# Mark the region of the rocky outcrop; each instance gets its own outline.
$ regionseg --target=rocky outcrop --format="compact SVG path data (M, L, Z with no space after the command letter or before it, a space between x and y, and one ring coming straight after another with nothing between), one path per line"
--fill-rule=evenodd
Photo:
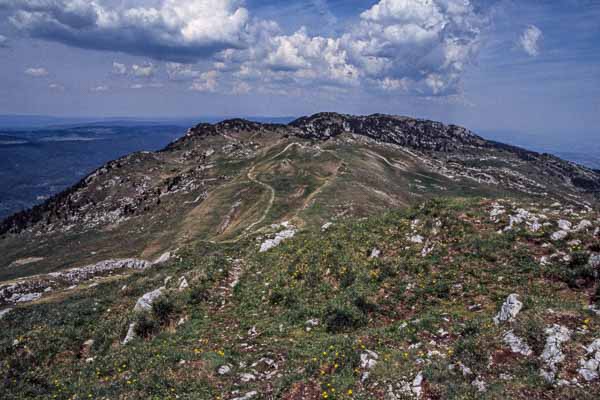
M587 353L586 357L580 360L580 367L577 372L588 382L593 381L599 378L600 370L600 339L596 339L595 341L586 348Z
M524 305L518 300L518 294L510 294L506 300L503 304L500 311L494 318L494 321L497 325L501 322L510 322L514 320Z
M556 324L545 329L547 337L546 343L541 358L544 364L544 368L540 371L542 376L548 383L554 383L556 379L559 364L564 360L565 356L562 350L563 343L569 341L571 336L571 332L568 328Z
M529 356L533 353L531 349L524 340L518 337L511 331L509 331L503 336L504 343L508 345L513 353L521 354L525 356Z
M136 312L146 311L150 311L155 300L159 298L163 293L166 287L162 287L150 292L145 294L137 300L134 310Z
M285 222L279 225L284 229L274 234L273 237L266 240L262 243L260 247L259 252L265 252L280 245L284 240L293 238L296 233L296 228L288 223Z
M147 261L139 259L130 258L126 259L107 260L86 266L48 274L22 279L10 284L0 285L0 304L10 304L28 302L39 299L43 294L59 288L69 287L92 279L96 277L109 275L115 272L125 270L135 270L139 271L144 270L154 265Z

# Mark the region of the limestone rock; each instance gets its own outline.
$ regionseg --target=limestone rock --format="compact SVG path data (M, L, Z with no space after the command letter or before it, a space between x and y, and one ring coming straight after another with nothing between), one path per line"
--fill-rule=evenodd
M497 324L507 321L510 322L514 320L524 305L518 300L518 294L510 294L506 300L503 304L500 311L494 318L494 322Z
M564 230L559 230L551 235L551 240L556 241L558 241L566 239L568 235L568 232Z
M138 299L134 308L134 312L147 311L151 311L153 302L160 297L165 289L164 286L160 288L145 294L142 297Z
M529 356L533 353L531 349L524 340L516 336L513 331L509 331L504 335L503 339L505 344L506 344L510 347L512 352L515 353L521 354L525 356Z
M542 376L551 384L555 381L558 370L558 364L562 362L565 357L562 351L562 344L568 341L570 338L571 333L569 329L560 325L555 324L545 330L547 337L546 343L541 358L545 365L541 372Z
M128 331L125 338L122 343L124 345L125 345L132 341L136 336L135 330L136 326L136 323L131 323L129 326Z

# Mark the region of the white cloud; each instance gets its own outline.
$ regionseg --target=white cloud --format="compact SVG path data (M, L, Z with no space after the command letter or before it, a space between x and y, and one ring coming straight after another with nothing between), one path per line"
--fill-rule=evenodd
M154 76L156 68L153 64L149 63L151 64L139 65L135 64L131 66L131 69L133 76L140 78L149 78L153 76Z
M192 65L188 64L176 63L170 62L166 64L166 69L169 80L175 81L179 81L192 80L197 78L201 76L202 72L200 71L194 70Z
M65 89L63 85L56 83L51 83L48 85L49 89L57 91L64 91Z
M252 87L247 83L243 81L237 81L239 82L235 82L232 89L232 93L237 95L241 95L249 93L252 89Z
M93 92L105 92L109 90L108 86L104 85L101 85L93 87L90 90Z
M460 93L462 77L467 67L478 56L481 32L487 21L480 4L474 5L474 0L381 0L361 13L357 22L344 33L329 37L311 35L304 27L292 33L284 32L275 22L250 18L241 0L152 0L151 5L135 6L130 4L149 4L138 1L118 2L120 6L110 7L110 0L0 0L0 4L11 4L15 11L11 21L18 28L32 35L77 46L146 55L150 58L171 61L165 65L168 78L173 81L192 81L191 90L210 92L218 90L220 78L223 82L243 82L259 90L264 87L273 92L291 93L292 89L315 88L334 90L351 87L415 94L421 96L448 96ZM129 71L133 77L148 79L156 75L156 66L150 65L132 65ZM208 57L213 69L207 72L199 71L192 62ZM312 4L325 13L329 11L324 0L312 0ZM113 71L126 73L125 64L113 63ZM222 85L228 90L236 91L234 84Z
M127 73L127 66L124 64L116 62L113 62L112 69L113 74L118 75L126 75Z
M36 68L32 67L25 70L24 73L32 77L44 77L49 75L48 71L44 68L42 67Z
M153 83L143 84L137 83L139 84L132 84L129 89L133 89L137 90L147 88L160 88L164 86L162 83L159 83L155 82Z
M539 55L540 51L540 43L539 43L543 36L542 31L537 27L533 25L529 25L522 34L519 39L519 44L522 49L530 56L534 57Z
M6 46L8 42L8 38L6 36L2 35L0 35L0 48L5 47L7 47Z
M258 32L255 46L241 53L246 55L235 75L238 79L261 81L264 85L297 86L319 85L323 87L348 86L362 86L378 90L406 92L422 95L451 95L460 91L461 78L468 65L476 58L480 45L480 32L486 21L485 17L477 12L469 0L382 0L360 15L360 22L350 30L338 37L310 36L304 28L290 35L282 34L277 27L269 26L268 33Z
M116 2L108 0L0 0L0 6L7 7L13 11L10 21L14 27L33 36L61 42L75 46L103 50L120 51L170 60L197 59L211 55L225 48L245 48L247 37L248 11L240 6L241 0L162 0L153 2L157 6L132 6L130 2Z
M191 84L190 89L194 91L205 92L216 92L218 85L218 81L217 79L220 74L216 71L213 70L202 73L199 78L195 79Z

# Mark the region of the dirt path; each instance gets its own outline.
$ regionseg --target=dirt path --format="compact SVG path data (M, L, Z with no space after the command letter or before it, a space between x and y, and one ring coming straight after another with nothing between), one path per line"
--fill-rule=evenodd
M265 183L260 181L253 175L255 167L254 165L249 171L247 175L249 180L266 188L271 192L269 201L267 206L263 212L261 218L250 225L245 229L244 233L238 239L245 236L249 231L259 224L263 222L266 218L268 214L271 209L274 202L276 193L273 187Z
M272 208L275 200L276 192L274 188L270 185L257 179L255 171L256 165L253 165L247 173L248 180L267 189L270 193L270 197L268 203L259 219L244 229L244 232L235 238L222 241L210 241L211 243L228 244L236 243L254 233L256 233L261 230L251 231L256 227L264 222ZM340 165L338 167L332 177L327 178L324 184L322 185L307 197L302 208L296 211L294 218L302 219L298 215L299 213L309 207L311 201L336 179L339 173L342 161L333 150L321 150L331 154L340 161ZM308 147L300 143L295 142L289 144L280 152L268 160L269 161L273 160L284 154L290 149L295 146L303 148Z

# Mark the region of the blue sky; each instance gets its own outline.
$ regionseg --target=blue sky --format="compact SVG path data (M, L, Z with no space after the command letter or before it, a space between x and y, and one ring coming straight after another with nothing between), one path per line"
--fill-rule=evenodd
M431 118L465 125L475 130L519 132L541 138L593 139L600 137L600 0L517 1L501 0L287 0L0 0L0 114L38 114L68 116L119 116L182 117L209 115L236 116L242 115L297 116L322 111L334 111L361 114L380 112Z

